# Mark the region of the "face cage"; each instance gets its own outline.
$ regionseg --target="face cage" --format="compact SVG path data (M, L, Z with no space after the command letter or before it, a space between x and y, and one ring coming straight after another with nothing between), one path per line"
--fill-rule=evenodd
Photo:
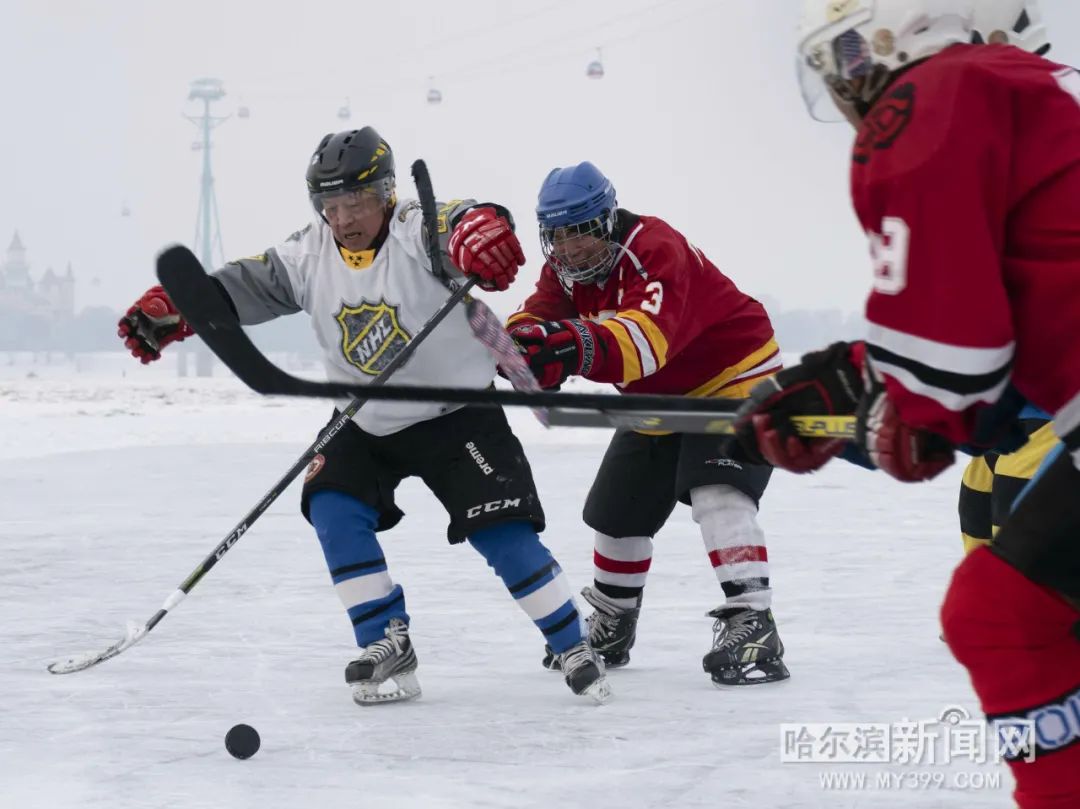
M373 213L379 208L385 209L396 205L395 177L391 175L374 182L356 187L343 189L339 188L309 194L309 199L317 215L325 220L325 216L323 201L351 194L357 194L374 199L369 209L358 212L361 216Z
M564 281L582 284L592 284L604 280L611 271L615 263L618 247L611 239L614 223L614 212L606 212L601 216L581 223L553 228L539 226L542 251L548 263ZM581 260L571 263L559 253L566 251L560 245L582 237L588 237L597 240L596 248Z
M821 47L828 49L827 54L817 49L810 55L800 55L798 69L801 92L808 111L815 120L832 123L846 119L837 104L857 106L876 90L881 66L874 63L869 42L853 27L843 32Z

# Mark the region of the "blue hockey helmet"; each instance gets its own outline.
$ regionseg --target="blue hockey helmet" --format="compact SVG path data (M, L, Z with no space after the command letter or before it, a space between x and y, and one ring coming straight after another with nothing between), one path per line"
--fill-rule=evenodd
M560 277L569 282L587 284L595 283L606 278L614 265L618 247L612 240L616 207L615 189L609 180L589 161L577 165L552 170L541 185L536 209L542 248L546 259Z

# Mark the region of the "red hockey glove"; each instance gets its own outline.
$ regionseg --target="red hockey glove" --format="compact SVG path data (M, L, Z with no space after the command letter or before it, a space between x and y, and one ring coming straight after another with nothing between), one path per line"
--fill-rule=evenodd
M118 335L124 339L125 346L144 364L160 359L162 348L170 343L180 341L194 334L193 330L180 314L161 285L155 286L142 295L118 323Z
M964 665L991 725L988 742L1001 744L998 751L1008 760L1016 781L1015 799L1021 809L1067 809L1076 806L1080 788L1080 729L1075 721L1080 703L1080 612L1055 592L1033 582L988 548L979 548L967 556L954 573L940 613L945 640L957 660ZM1033 749L1025 749L1024 740L1034 742ZM1034 725L1034 739L1028 729Z
M872 362L867 361L865 375L868 389L857 410L856 443L862 447L875 465L896 479L906 482L917 482L934 478L954 462L953 445L942 437L927 431L910 427L901 422L894 405L888 398L883 381L873 368Z
M499 216L493 207L472 208L459 220L452 233L449 242L449 253L454 264L465 274L478 276L480 288L491 291L507 289L516 276L519 266L526 262L521 245L507 220Z
M747 401L739 410L735 423L735 434L739 446L734 452L750 463L764 463L796 473L815 471L843 449L843 439L805 439L799 436L789 419L794 415L854 415L863 390L860 370L863 348L861 343L838 342L823 350L805 355L799 365L782 371L756 385Z
M558 388L570 375L587 375L592 366L595 353L595 340L588 324L579 320L563 320L526 323L510 328L510 334L518 345L529 366L542 388Z

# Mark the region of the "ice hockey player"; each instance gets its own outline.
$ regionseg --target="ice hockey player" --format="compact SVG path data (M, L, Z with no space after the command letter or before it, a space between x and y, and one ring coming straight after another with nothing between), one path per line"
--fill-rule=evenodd
M797 473L818 469L841 449L836 441L800 439L787 424L789 414L823 411L857 416L856 441L884 471L904 482L931 479L952 463L956 444L996 444L981 415L1011 385L1028 402L1054 415L1053 428L1062 441L1020 497L990 546L973 550L956 569L941 612L946 642L967 671L1016 778L1015 797L1022 809L1063 809L1080 805L1080 470L1080 332L1074 327L1080 304L1080 73L1015 46L977 43L969 0L808 0L799 48L804 94L814 112L828 96L858 127L851 182L855 211L870 240L873 268L866 343L832 345L756 388L736 425L745 455ZM1028 13L1017 28L1038 22Z
M570 689L601 701L609 694L602 662L589 646L565 576L536 533L544 528L544 516L526 457L500 409L370 401L310 465L302 493L302 511L318 534L334 586L348 613L361 654L345 670L359 705L413 698L420 694L403 588L392 579L375 532L391 529L404 515L393 500L396 487L406 477L419 476L449 513L448 539L452 544L467 541L482 555L554 649ZM448 288L432 270L419 202L397 200L392 150L372 127L324 136L306 168L309 197L317 215L311 224L263 254L230 263L213 274L244 325L302 311L310 316L331 380L370 383L448 297ZM505 289L525 261L508 211L497 204L456 201L440 207L440 230L456 271L477 276L484 288ZM484 346L474 339L461 309L450 315L394 376L394 383L484 388L491 384L496 369ZM163 347L192 333L160 286L146 292L121 320L119 331L132 353L144 362L155 360Z
M614 384L624 392L744 398L755 383L782 365L770 320L762 305L743 293L682 235L661 219L618 208L613 185L591 162L553 170L541 185L537 210L545 263L534 291L507 324L543 388L557 388L571 375ZM645 582L653 554L653 540L679 501L690 505L726 601L707 614L714 619L714 644L702 663L717 685L743 685L783 680L789 676L773 616L765 537L757 521L758 504L772 472L769 466L736 463L721 455L718 437L619 431L611 441L584 508L584 520L594 531L594 585L582 593L595 610L588 619L590 641L611 668L627 664L634 641ZM548 653L544 665L557 666L557 657Z

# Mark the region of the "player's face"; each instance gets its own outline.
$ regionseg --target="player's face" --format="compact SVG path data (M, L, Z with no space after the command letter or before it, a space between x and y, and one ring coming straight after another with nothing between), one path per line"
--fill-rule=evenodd
M837 109L850 124L857 130L862 126L862 117L859 113L854 103L846 99L839 94L832 87L828 87L828 92L833 102Z
M383 227L386 211L386 204L375 191L361 190L329 196L320 197L318 201L322 213L338 242L347 249L354 252L369 249Z
M609 245L607 240L589 233L579 233L570 228L559 228L554 230L551 236L551 255L558 262L573 269L584 269L594 266L609 256Z

